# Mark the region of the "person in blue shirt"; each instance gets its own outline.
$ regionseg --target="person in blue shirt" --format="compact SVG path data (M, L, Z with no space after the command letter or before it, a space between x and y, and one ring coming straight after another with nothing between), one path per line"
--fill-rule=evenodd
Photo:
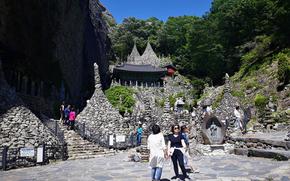
M64 110L65 124L69 125L68 124L69 122L68 119L69 121L70 108L71 110L70 105L68 105Z
M137 130L137 146L140 146L141 144L142 135L143 131L142 124L139 124L139 126Z

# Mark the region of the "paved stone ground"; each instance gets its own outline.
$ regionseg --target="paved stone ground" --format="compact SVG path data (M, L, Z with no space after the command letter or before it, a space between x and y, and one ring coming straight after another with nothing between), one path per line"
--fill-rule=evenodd
M0 171L0 180L3 181L80 181L104 181L108 180L123 181L150 181L150 170L147 163L127 162L128 153L118 153L117 155L84 160L73 160L62 162L53 163L49 165L27 168L18 169L7 171ZM266 180L273 180L290 181L290 161L280 162L268 159L258 158L251 158L233 155L224 155L226 156L197 157L193 159L193 163L199 168L200 173L189 174L192 180L216 180L227 181L234 180L238 181L245 180L259 181ZM165 165L162 177L162 181L168 181L174 175L171 162L168 160Z

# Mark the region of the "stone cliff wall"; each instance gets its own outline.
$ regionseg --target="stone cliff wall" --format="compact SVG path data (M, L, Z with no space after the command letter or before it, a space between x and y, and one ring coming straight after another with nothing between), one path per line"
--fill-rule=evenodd
M107 36L108 29L107 24L102 17L102 13L108 13L98 0L64 0L60 1L56 0L45 1L31 0L28 2L24 0L4 0L0 2L0 56L2 57L4 70L8 83L11 84L9 74L9 72L14 71L19 72L35 82L43 81L47 85L56 87L59 93L62 81L67 91L75 102L79 102L92 94L94 89L93 68L93 63L97 62L100 67L100 72L102 84L105 88L109 86L109 80L107 54L110 50L110 42Z

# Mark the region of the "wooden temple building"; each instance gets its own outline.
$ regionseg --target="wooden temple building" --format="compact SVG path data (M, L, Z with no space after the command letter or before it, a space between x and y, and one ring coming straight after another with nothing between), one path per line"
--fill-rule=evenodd
M118 82L122 85L135 86L146 86L150 87L163 86L163 80L164 78L167 74L167 68L161 68L160 65L160 60L155 53L152 48L149 42L148 42L145 50L142 56L139 53L135 44L131 53L127 58L127 62L122 64L115 67L113 71L113 80Z

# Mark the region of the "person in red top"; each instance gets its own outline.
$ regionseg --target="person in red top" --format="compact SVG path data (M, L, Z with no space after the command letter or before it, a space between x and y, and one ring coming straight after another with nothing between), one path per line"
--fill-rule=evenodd
M75 122L76 114L74 107L73 107L70 112L69 115L69 121L70 129L73 130L74 130L74 126Z

